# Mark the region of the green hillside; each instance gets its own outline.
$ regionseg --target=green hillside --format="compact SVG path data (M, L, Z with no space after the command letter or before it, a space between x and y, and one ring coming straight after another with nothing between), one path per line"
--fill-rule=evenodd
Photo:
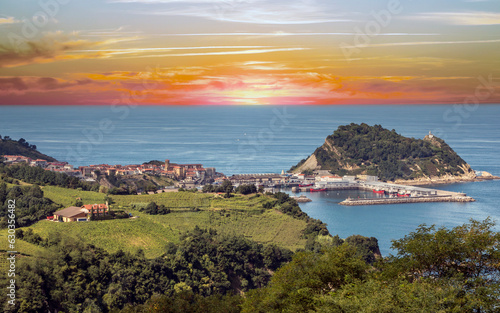
M454 152L452 148L441 139L431 134L422 139L408 138L399 134L394 130L385 129L379 125L370 126L364 123L359 125L353 123L345 126L341 126L331 135L327 137L324 144L318 148L314 152L308 159L304 159L290 170L294 172L301 172L313 170L328 170L337 175L358 175L362 174L378 176L384 181L393 181L397 179L413 179L423 177L459 176L467 175L474 176L474 172L466 162Z
M58 160L51 157L41 153L38 151L36 145L29 144L25 139L21 138L18 140L12 140L9 136L1 137L0 135L0 155L19 155L32 158L33 159L42 159L46 160L50 162L54 162Z
M115 220L99 221L83 223L57 223L49 221L41 221L29 227L43 238L47 238L52 233L59 232L67 236L79 238L88 244L94 245L111 253L121 250L129 252L135 252L142 248L147 258L155 258L163 254L168 243L179 243L179 235L188 230L193 230L197 225L201 228L212 228L217 229L219 233L230 235L242 235L247 238L263 244L275 243L279 246L294 250L304 247L306 240L300 235L306 226L306 222L281 214L274 210L269 210L261 214L253 214L242 212L205 210L198 212L174 212L167 215L150 215L134 211L129 211L138 218ZM31 250L23 251L23 248L32 249L30 245L19 247L19 251L30 254ZM2 230L0 238L6 236L6 231Z
M82 239L85 243L94 245L112 253L120 250L132 252L142 249L148 259L160 256L169 242L178 243L181 234L196 227L216 229L220 234L235 235L242 235L247 238L263 244L273 243L292 250L303 248L307 240L304 235L308 222L280 212L278 207L264 209L264 204L272 201L272 197L264 195L237 195L228 199L220 198L215 195L189 192L172 192L150 195L113 195L111 210L125 210L137 218L76 223L59 223L48 221L41 221L29 227L43 238L48 238L50 234L58 232L67 236ZM83 203L102 203L107 195L100 193L45 185L42 189L44 197L63 207L74 205L79 197ZM149 215L138 210L151 202L171 208L171 213L166 215ZM32 247L29 245L19 246L19 251L30 255ZM6 239L7 232L4 228L0 233L0 238Z

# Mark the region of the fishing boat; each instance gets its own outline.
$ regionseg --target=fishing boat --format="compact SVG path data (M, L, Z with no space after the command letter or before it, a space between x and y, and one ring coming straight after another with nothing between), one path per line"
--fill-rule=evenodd
M373 189L373 193L380 194L385 194L385 191L383 190L377 189Z
M399 191L397 195L399 197L410 197L410 194L405 191Z
M299 187L308 187L313 186L313 184L299 184Z
M310 192L319 192L326 191L326 188L310 188Z

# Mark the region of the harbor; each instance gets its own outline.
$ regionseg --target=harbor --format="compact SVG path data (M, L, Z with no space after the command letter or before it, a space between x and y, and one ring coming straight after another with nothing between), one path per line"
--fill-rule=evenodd
M346 175L342 177L333 175L327 171L318 171L315 175L293 174L284 173L278 174L252 174L234 175L228 178L236 186L243 184L255 184L263 187L266 192L276 193L284 188L291 188L292 193L316 193L332 191L353 190L358 190L372 192L374 196L370 198L346 199L338 204L350 206L359 205L396 204L412 203L435 202L472 202L476 200L462 192L453 192L419 186L407 185L383 182L376 176L363 175L353 176ZM300 203L313 201L305 196L295 196L294 199Z
M474 199L461 192L454 192L416 186L404 185L382 182L375 176L369 176L359 179L349 176L341 177L329 177L317 181L312 184L298 186L292 188L292 192L316 192L327 191L350 190L357 190L370 191L379 197L374 198L352 199L348 198L338 204L352 206L359 205L396 204L431 202L474 202Z

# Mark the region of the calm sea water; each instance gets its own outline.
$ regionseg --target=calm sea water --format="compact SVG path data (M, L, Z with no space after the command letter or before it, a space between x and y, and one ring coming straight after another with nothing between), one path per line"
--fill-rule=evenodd
M282 172L312 153L340 125L355 123L380 124L405 136L422 138L430 131L442 138L474 168L500 175L500 123L500 105L486 105L475 108L455 106L426 106L298 106L276 107L269 106L213 107L192 106L188 107L130 107L20 106L0 106L0 134L17 139L21 137L38 146L39 150L60 160L69 162L74 166L105 163L114 164L136 164L155 159L183 163L201 163L226 174ZM482 219L490 216L500 222L500 181L478 183L458 184L437 187L449 190L462 191L479 200L474 203L461 204L455 203L421 204L345 207L337 205L349 194L335 192L311 194L313 202L300 205L309 215L328 223L330 232L345 237L354 234L378 237L383 255L390 252L390 240L400 238L422 223L453 226L467 222L469 218Z

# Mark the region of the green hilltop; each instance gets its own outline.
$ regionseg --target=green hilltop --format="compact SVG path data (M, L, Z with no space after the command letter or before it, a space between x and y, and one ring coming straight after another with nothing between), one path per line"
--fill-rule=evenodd
M427 135L424 139L418 139L405 137L399 134L394 130L388 130L379 125L370 126L364 123L360 124L352 124L338 127L333 134L327 137L324 144L316 149L312 155L292 167L290 171L295 172L304 172L318 170L328 170L335 175L370 175L377 176L384 181L407 180L423 178L448 177L474 177L475 173L465 161L443 140L431 134Z
M33 145L27 142L25 139L21 138L18 140L14 140L7 136L4 137L0 136L0 155L18 155L28 157L34 159L43 159L50 162L55 162L57 160L38 151L36 145Z

